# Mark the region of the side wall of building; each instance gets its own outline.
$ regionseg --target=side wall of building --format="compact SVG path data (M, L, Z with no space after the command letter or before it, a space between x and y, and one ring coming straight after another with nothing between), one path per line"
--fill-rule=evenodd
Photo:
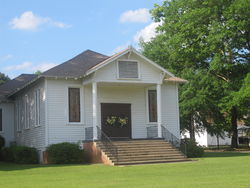
M15 140L14 135L14 104L10 102L9 103L5 102L2 103L0 103L0 108L2 111L2 130L0 130L0 134L5 140L5 145L7 146L11 145L9 144Z
M45 84L44 80L40 80L31 85L27 88L18 93L15 98L15 110L14 114L15 124L14 130L15 136L15 140L18 145L23 145L36 148L42 152L45 148L45 102L46 98L45 93ZM37 99L36 97L37 94Z
M84 104L85 103L83 91L83 86L81 80L66 80L64 79L60 80L48 79L47 82L47 123L48 127L47 132L48 145L56 143L65 142L76 142L84 140L86 116L84 115L85 111ZM80 88L81 122L79 123L69 123L68 112L68 88Z

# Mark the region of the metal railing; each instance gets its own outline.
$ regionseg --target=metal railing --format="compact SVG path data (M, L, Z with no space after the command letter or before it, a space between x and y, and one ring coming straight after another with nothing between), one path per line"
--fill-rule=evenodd
M97 131L99 132L98 135L98 139L102 144L107 152L109 152L112 156L113 157L114 157L116 162L120 161L119 160L118 155L118 149L113 143L109 137L103 132L99 126L97 126Z
M180 139L170 132L166 127L167 126L161 125L162 131L162 137L167 141L173 145L173 146L177 148L186 155L187 153L187 149L185 141L184 143L181 143ZM183 149L181 149L181 144L183 147Z

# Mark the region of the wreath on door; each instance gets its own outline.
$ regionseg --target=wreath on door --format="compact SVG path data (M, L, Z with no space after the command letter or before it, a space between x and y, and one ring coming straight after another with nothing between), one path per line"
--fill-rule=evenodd
M127 125L128 123L128 117L124 117L112 116L108 116L106 120L106 125L109 126L123 127Z

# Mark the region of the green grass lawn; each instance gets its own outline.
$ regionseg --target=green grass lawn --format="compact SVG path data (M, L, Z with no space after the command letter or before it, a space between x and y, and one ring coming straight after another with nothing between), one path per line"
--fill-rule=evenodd
M115 166L93 165L51 165L47 166L41 165L20 165L0 163L0 188L84 188L96 188L100 187L115 188L123 188L141 187L146 188L171 187L169 188L177 187L194 188L198 187L227 188L246 188L250 187L250 153L239 153L226 152L222 153L206 153L205 158L200 158L195 162L175 163L165 164L143 165L119 167Z

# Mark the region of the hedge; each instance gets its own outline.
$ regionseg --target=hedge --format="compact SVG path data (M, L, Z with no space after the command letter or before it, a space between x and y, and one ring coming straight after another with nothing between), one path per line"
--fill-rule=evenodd
M31 147L23 146L10 146L12 147L7 147L2 149L2 155L3 161L10 162L12 162L22 164L36 164L39 162L38 157L38 153L36 149Z
M50 163L63 164L81 163L85 161L84 153L83 150L81 150L78 144L72 143L64 142L62 143L50 145L47 149L48 154L48 158Z

